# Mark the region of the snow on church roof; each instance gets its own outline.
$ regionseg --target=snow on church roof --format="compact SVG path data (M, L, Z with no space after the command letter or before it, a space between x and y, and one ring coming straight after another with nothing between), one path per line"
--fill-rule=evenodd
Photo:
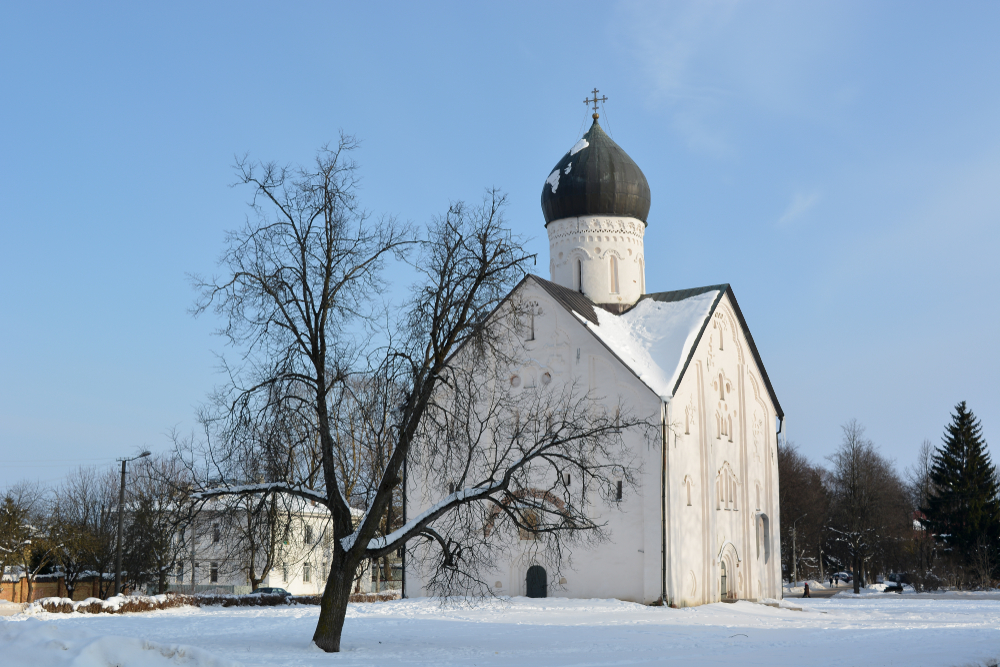
M525 280L533 279L568 311L573 313L581 323L611 351L645 384L660 397L666 399L672 396L692 357L695 348L723 294L727 294L778 417L783 418L784 414L730 284L724 284L674 291L644 294L635 306L622 314L614 314L595 304L583 294L534 275L528 275Z
M581 317L585 324L601 340L648 386L659 396L666 399L672 396L679 377L720 294L720 289L714 289L680 300L663 302L650 298L641 299L635 307L618 316L601 308L595 310L599 324L595 325Z

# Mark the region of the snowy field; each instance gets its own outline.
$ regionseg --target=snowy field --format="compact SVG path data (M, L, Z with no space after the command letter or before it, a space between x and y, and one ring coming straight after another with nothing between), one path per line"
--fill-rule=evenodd
M78 667L185 665L192 667L220 667L230 665L408 665L508 665L529 666L695 664L782 667L796 665L994 665L1000 657L1000 594L905 595L871 594L860 597L842 594L828 599L786 599L782 604L800 606L799 610L742 602L685 609L654 608L612 600L516 599L470 606L442 606L436 601L417 600L351 605L344 633L344 651L339 654L326 655L310 644L319 608L308 606L284 608L182 608L126 615L41 614L0 617L0 662L4 667L74 665Z

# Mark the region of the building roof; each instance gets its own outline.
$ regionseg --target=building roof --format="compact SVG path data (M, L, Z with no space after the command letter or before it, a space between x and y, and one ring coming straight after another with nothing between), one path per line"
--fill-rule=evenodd
M587 329L633 373L656 394L666 400L675 394L688 368L705 330L724 295L728 295L779 419L784 415L730 284L722 284L675 291L645 294L631 309L617 315L597 306L581 293L533 275L533 279L560 304L575 315Z
M577 144L559 161L546 180L541 197L541 203L546 225L554 220L590 215L603 215L631 217L646 223L651 201L650 189L643 173L636 164L603 130L595 117L592 127Z

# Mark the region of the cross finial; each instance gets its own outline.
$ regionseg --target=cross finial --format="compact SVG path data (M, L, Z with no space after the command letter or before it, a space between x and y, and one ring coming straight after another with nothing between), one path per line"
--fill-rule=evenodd
M594 88L592 92L593 96L593 99L588 98L584 100L585 104L590 105L592 104L594 109L593 117L595 120L599 118L599 114L597 113L598 103L602 103L607 101L607 97L603 96L599 98L597 97L597 93L600 92L598 89Z

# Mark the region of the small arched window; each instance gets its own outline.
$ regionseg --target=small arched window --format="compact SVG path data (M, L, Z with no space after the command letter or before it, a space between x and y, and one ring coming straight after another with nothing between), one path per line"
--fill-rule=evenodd
M613 295L619 293L619 289L618 260L616 256L612 255L610 257L610 291Z
M578 258L575 261L575 273L574 280L575 286L578 292L583 293L582 276L582 260Z

